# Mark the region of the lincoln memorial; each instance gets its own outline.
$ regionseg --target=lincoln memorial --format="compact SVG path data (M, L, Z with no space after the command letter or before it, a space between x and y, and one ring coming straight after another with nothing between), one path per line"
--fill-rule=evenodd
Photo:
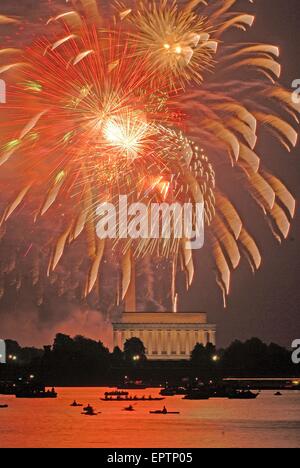
M207 317L206 313L163 313L159 312L151 313L130 313L126 312L118 322L113 323L114 346L117 346L123 350L125 341L133 337L139 338L143 342L146 349L146 355L149 360L188 360L192 351L197 343L205 345L209 343L216 344L216 326L207 323Z

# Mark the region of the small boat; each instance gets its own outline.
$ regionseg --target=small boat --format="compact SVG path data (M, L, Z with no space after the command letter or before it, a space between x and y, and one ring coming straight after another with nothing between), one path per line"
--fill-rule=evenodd
M274 396L282 396L282 393L279 391L275 393Z
M183 399L190 400L208 400L210 397L210 393L207 391L203 389L193 389L186 394Z
M247 399L247 400L251 399L255 399L258 397L259 393L254 393L249 390L237 390L227 396L230 399Z
M169 388L165 388L160 391L160 395L165 396L175 396L176 394L176 393L175 389Z
M83 408L83 410L82 414L84 415L91 416L95 416L101 413L99 412L95 412L94 408L92 406L88 405L87 407Z
M0 409L8 408L8 405L6 404L2 404L1 406L0 404Z
M88 404L87 406L83 408L84 413L85 412L89 412L89 411L93 410L93 407Z
M0 395L15 395L16 388L16 384L12 381L9 381L5 382L1 382L0 385Z
M128 412L132 412L136 410L134 408L131 404L130 406L124 408L123 410Z
M78 403L75 401L69 406L74 407L82 407L83 405Z
M122 390L133 389L131 390L138 389L145 389L148 387L140 380L132 381L128 381L126 380L125 382L117 387L118 389Z
M109 392L105 392L104 396L128 396L129 392L125 391L113 391Z
M57 398L57 394L53 388L50 392L50 390L46 391L24 390L17 391L15 395L17 399L18 398L34 399L34 398L38 399L42 399Z
M161 410L157 410L148 412L151 414L157 414L161 415L172 414L180 414L180 412L172 411L168 411L165 407Z
M228 390L224 387L211 387L213 388L209 388L210 393L210 397L213 398L228 398Z
M150 401L161 401L165 399L164 397L150 397L152 396L146 397L136 397L138 396L131 397L133 396L119 397L119 396L115 398L106 396L105 398L101 398L101 401L112 402L129 402L134 401L132 402L143 401L141 402Z

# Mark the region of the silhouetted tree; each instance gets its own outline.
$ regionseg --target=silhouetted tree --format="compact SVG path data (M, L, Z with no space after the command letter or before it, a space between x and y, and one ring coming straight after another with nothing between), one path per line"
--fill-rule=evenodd
M111 355L111 357L113 365L118 366L120 366L124 364L124 354L118 346L116 347L115 347Z
M268 364L268 370L271 374L279 376L285 375L289 373L293 372L294 366L291 361L291 353L284 348L276 344L271 343L268 348L267 354Z
M136 362L140 361L145 361L146 359L146 351L143 343L139 338L133 337L125 342L124 347L124 352L125 358L127 362L133 362L136 358Z
M216 353L216 349L213 344L209 343L206 346L205 345L197 343L191 354L191 365L200 373L204 375L213 375L215 372L215 366L213 361L213 357Z
M33 360L37 361L41 358L43 354L43 350L32 347L26 347L22 348L16 341L10 340L5 340L7 349L7 357L12 356L14 357L15 361L11 362L16 365L20 365L23 366L31 364ZM8 358L8 362L10 362L11 358Z
M211 343L207 343L206 347L205 348L207 355L208 359L212 359L215 354L216 356L216 349L215 345L214 345Z
M211 343L205 346L197 344L191 354L190 362L173 363L167 362L160 362L158 366L154 361L145 362L145 346L139 338L132 338L125 343L125 349L124 354L117 346L112 353L101 343L81 336L72 337L58 333L52 346L45 346L43 350L32 348L22 348L16 341L6 340L8 355L12 355L7 364L0 365L0 379L5 379L11 380L20 378L27 379L31 374L35 376L34 383L40 382L49 385L105 385L120 382L125 375L150 381L161 383L167 380L179 383L183 377L192 378L199 377L208 380L225 377L263 377L298 376L300 371L299 366L292 363L290 351L273 343L267 345L257 338L253 338L243 343L236 340L226 349L217 351ZM215 361L212 356L219 355L219 360ZM18 357L15 361L12 356Z
M62 384L75 385L78 381L82 384L98 384L106 378L110 365L110 354L108 349L101 343L81 336L77 336L73 339L66 335L58 334L55 339L52 350L45 350L43 362L43 371L48 370L48 378L52 381L57 381Z
M60 352L65 353L71 351L74 343L71 337L67 335L59 333L60 334L57 334L54 340L53 347L53 351L56 352Z
M279 373L276 370L276 366L280 363L280 367L286 371L290 368L291 361L289 352L282 353L281 348L275 345L267 345L257 338L253 338L243 343L239 341L234 341L224 352L222 360L222 366L224 373L237 376L252 376L275 375Z
M191 361L192 365L201 366L206 364L207 362L207 355L206 350L203 344L197 343L193 350L191 354Z

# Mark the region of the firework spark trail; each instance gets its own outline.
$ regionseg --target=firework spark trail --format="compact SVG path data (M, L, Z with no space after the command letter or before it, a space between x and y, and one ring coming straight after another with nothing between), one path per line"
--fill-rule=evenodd
M0 118L1 142L0 162L6 203L2 217L2 236L6 236L3 226L8 223L15 212L23 211L27 199L38 232L43 232L43 219L49 219L48 226L56 226L47 242L46 254L52 250L48 267L35 261L34 283L38 284L40 301L46 282L45 275L58 284L59 294L66 294L69 272L63 266L63 254L79 241L82 246L75 264L84 263L84 284L75 280L75 285L87 296L100 289L98 280L111 248L123 276L121 298L125 299L135 278L132 272L139 257L170 257L173 266L186 272L188 286L194 277L193 255L185 246L185 240L141 239L136 242L128 241L106 242L95 237L95 209L101 201L115 201L119 194L128 194L130 201L158 202L163 201L204 202L207 237L216 266L217 280L225 300L230 290L231 271L237 268L244 254L254 272L261 265L261 255L255 241L245 228L242 216L220 189L214 168L221 159L234 179L243 174L242 190L246 190L261 209L275 237L280 241L287 237L296 202L284 184L263 167L263 156L256 153L259 130L266 129L288 150L296 146L299 106L292 103L288 92L278 84L281 68L278 62L279 49L269 44L227 43L226 32L233 27L245 31L253 25L254 15L232 12L235 0L188 1L182 4L174 0L130 0L124 3L117 2L113 11L108 13L94 0L73 0L68 2L66 10L53 15L48 22L48 38L41 38L24 51L9 47L1 51L0 73L9 83L8 104ZM18 268L14 256L2 270L3 279L16 270L16 284L20 287ZM0 18L0 23L10 27L23 21L4 14ZM12 183L4 180L7 174L20 189L13 195ZM30 258L33 250L31 238L24 250ZM242 77L246 69L249 78L246 86ZM60 267L62 274L55 279L55 273ZM85 230L86 240L81 239Z

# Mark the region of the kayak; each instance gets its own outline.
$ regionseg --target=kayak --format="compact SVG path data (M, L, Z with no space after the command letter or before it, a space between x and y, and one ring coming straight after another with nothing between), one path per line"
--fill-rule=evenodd
M150 411L150 414L163 414L161 415L170 414L180 414L180 412L171 412L167 411L167 412L160 410L156 410L158 411Z
M129 397L124 398L120 397L114 398L111 397L107 398L100 398L101 401L110 402L138 402L161 401L165 399L166 398L161 397L149 398L136 397L128 398Z

